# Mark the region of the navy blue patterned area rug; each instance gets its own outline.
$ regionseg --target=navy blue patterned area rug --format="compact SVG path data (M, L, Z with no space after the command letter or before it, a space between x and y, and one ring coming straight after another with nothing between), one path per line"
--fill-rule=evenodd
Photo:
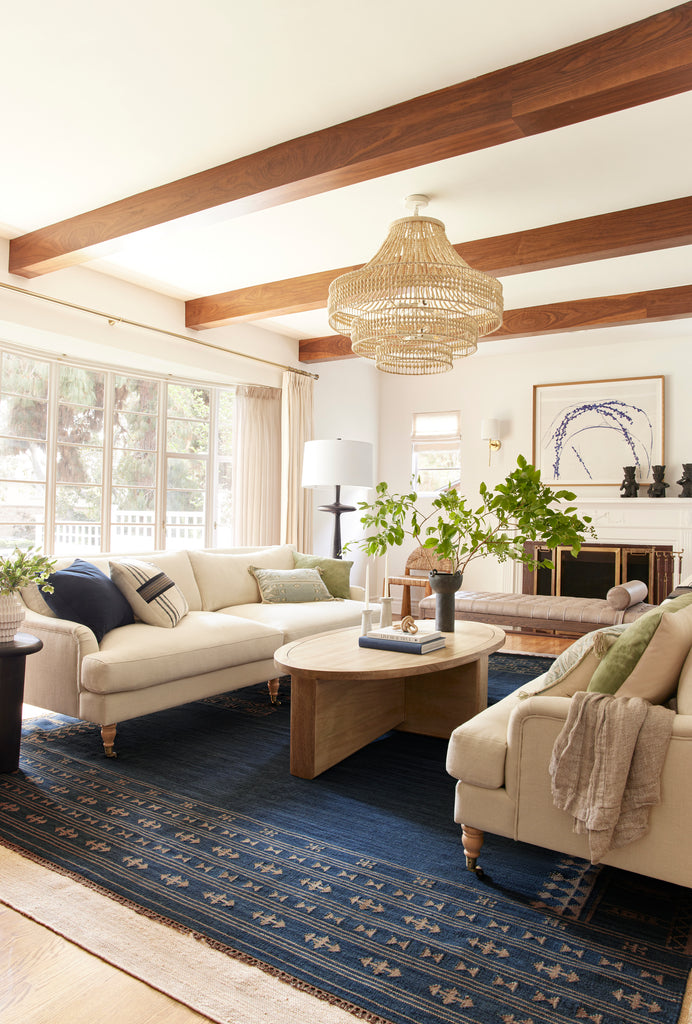
M56 715L30 721L24 731L20 772L0 777L0 838L2 842L147 914L366 1018L396 1024L532 1024L677 1022L691 957L692 893L688 890L488 835L483 851L484 880L465 871L459 828L453 823L453 781L444 770L446 742L393 731L311 782L289 775L290 692L284 682L282 705L273 708L260 686L122 724L116 761L102 758L97 729ZM547 668L546 659L497 654L491 657L491 692L498 697Z

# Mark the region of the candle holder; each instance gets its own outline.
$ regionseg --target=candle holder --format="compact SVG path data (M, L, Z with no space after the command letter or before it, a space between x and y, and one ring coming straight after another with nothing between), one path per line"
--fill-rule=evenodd
M372 630L372 624L373 608L364 608L361 613L361 635L363 636Z
M392 625L392 598L389 596L383 596L380 601L381 608L380 615L380 627L387 627Z

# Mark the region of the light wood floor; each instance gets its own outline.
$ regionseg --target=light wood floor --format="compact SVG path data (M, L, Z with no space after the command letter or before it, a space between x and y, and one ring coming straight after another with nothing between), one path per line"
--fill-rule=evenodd
M0 1020L5 1024L98 1024L106 1019L121 1024L208 1024L208 1019L111 966L0 903Z
M547 656L559 655L575 641L576 637L560 637L545 635L532 635L506 632L506 643L499 653L509 652Z
M120 1024L204 1024L208 1019L117 969L0 903L0 1020L5 1024L93 1024L109 1018ZM558 655L573 641L565 638L526 636L509 634L503 651L539 655ZM35 712L27 706L25 710L29 715Z

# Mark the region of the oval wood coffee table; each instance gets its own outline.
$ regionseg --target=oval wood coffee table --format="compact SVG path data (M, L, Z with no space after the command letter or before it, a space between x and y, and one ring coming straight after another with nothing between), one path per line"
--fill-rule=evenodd
M458 621L454 633L446 633L447 647L422 655L358 647L359 627L307 637L284 645L273 655L277 664L291 675L291 714L290 773L310 780L392 728L446 738L454 729L487 706L488 655L504 646L505 631L487 624Z

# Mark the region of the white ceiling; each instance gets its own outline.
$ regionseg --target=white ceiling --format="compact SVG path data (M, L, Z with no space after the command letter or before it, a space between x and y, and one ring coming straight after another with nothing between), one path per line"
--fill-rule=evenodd
M667 9L674 3L649 0L580 0L579 4L556 5L554 0L488 0L480 5L461 0L351 0L337 5L329 0L194 0L121 0L114 6L87 0L39 0L4 8L1 72L3 157L0 161L0 233L9 238L301 135L562 47ZM444 221L453 243L689 195L692 160L692 92L562 129L359 184L234 219L223 208L131 235L89 266L182 299L363 262L375 254L390 221L405 214L403 197L418 191L433 197L427 213ZM692 246L505 278L506 308L690 283ZM332 334L323 310L262 321L261 326L298 338ZM653 338L680 331L679 323L647 327Z

